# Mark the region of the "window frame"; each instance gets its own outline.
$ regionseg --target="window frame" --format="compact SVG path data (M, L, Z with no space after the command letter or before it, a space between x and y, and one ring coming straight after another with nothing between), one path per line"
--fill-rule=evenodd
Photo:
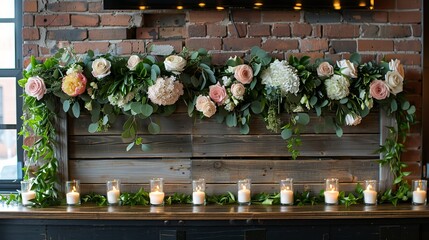
M16 79L16 124L0 124L0 130L9 129L16 129L17 133L19 132L22 125L22 119L21 121L23 100L21 96L22 94L22 90L18 84L18 80L22 78L22 33L22 20L23 16L22 7L22 0L14 0L15 12L14 18L4 18L0 19L0 23L15 23L15 68L11 69L0 69L0 77L12 77ZM13 180L0 180L0 192L6 192L15 191L20 188L20 181L23 175L22 169L23 165L23 158L24 156L22 148L21 148L23 141L22 137L17 136L17 179Z

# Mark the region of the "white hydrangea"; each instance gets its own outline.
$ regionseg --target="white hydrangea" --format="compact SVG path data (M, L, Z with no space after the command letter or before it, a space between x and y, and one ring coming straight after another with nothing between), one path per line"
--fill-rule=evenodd
M349 80L345 77L341 75L334 75L330 78L325 80L325 85L327 93L328 98L332 99L333 100L339 100L348 96L349 94L349 88L350 84Z
M297 74L297 70L293 67L289 65L287 61L284 60L280 61L276 59L273 63L271 63L269 67L262 72L261 76L262 80L262 84L264 84L267 86L275 88L280 88L282 96L286 96L289 92L294 94L298 93L300 84L300 80Z
M148 88L148 96L150 100L154 103L158 105L171 105L175 103L183 93L183 84L178 81L174 81L177 79L173 76L168 78L157 78L156 83Z

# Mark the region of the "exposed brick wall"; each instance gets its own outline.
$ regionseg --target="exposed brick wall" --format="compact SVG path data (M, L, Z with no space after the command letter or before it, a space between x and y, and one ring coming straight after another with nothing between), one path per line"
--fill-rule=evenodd
M264 11L232 10L235 25L226 11L186 11L154 12L144 13L140 11L103 11L102 0L80 1L69 1L23 0L24 15L23 20L24 56L34 55L42 58L52 54L60 47L65 45L73 45L76 52L81 53L91 49L97 50L101 53L109 52L114 54L127 55L134 53L145 53L152 44L170 44L179 52L184 46L193 49L204 47L212 53L215 63L221 64L231 55L243 56L254 44L272 53L275 57L286 58L291 55L309 55L314 58L325 57L336 60L348 56L352 52L361 52L365 61L398 58L406 65L406 88L412 101L418 108L417 117L421 120L422 42L422 0L376 0L376 11L355 11L351 10L311 12L299 11ZM404 157L404 161L419 162L421 147L420 125L418 123L413 129L407 145L408 151ZM419 176L420 172L414 172L414 176Z

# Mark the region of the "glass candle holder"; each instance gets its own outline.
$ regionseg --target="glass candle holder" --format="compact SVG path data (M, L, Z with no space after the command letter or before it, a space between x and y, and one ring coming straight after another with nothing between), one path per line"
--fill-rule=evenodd
M412 200L412 204L415 205L426 205L427 201L427 180L412 180L413 195Z
M164 197L165 195L163 189L163 178L154 178L150 180L150 188L151 190L149 194L150 202L151 205L155 205L155 206L164 204Z
M109 181L106 182L107 194L107 200L110 205L115 205L119 204L120 196L120 181L116 179Z
M283 205L293 205L294 201L293 184L293 179L291 178L287 178L283 180L280 180L280 203Z
M65 185L66 193L66 201L68 205L72 205L72 206L76 205L80 205L81 201L80 200L80 181L78 180L74 180L70 181L66 181Z
M338 189L338 179L336 178L330 178L325 180L325 190L324 194L325 198L325 204L328 205L337 205L338 203L339 190Z
M249 179L242 179L237 182L238 190L238 203L244 205L250 205L251 199L251 180Z
M32 190L31 191L32 186L32 182L27 180L23 180L25 181L21 181L21 193L22 205L26 206L30 206L34 204L31 200L35 199L36 195L36 192Z
M364 188L365 190L363 191L364 197L364 203L367 205L376 205L377 203L377 180L365 180L364 183Z
M194 205L204 205L205 203L205 179L199 179L197 180L193 180L192 183L193 189L192 200Z

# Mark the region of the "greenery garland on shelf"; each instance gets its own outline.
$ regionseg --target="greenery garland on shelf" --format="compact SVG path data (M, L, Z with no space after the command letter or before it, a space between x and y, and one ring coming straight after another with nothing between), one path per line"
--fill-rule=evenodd
M138 135L138 129L143 125L140 119L148 120L147 129L152 134L159 134L161 126L151 120L153 114L170 115L175 111L177 102L181 99L187 104L189 117L214 118L230 127L239 127L241 134L248 134L252 114L264 117L267 129L280 133L293 159L299 156L298 146L302 144L299 137L300 129L310 122L309 111L325 119L326 125L332 127L340 138L343 134L342 125L357 126L376 104L397 121L397 127L390 128L386 141L377 151L383 156L379 163L389 166L395 178L394 189L389 189L383 196L384 200L396 204L398 200L406 200L409 187L404 177L410 174L402 169L407 166L400 159L406 135L414 121L415 107L408 102L403 93L404 69L399 60L378 63L372 62L362 63L359 54L352 54L349 60L344 59L335 64L325 59L317 59L312 63L307 55L299 59L291 56L288 61L275 59L262 49L253 47L248 58L230 57L224 66L212 66L210 56L206 50L190 51L186 49L177 54L169 53L163 62L151 55L123 57L108 54L96 55L91 51L81 55L75 55L71 49L61 49L52 57L38 63L33 56L19 83L24 90L24 104L23 125L20 133L24 138L24 148L26 152L25 179L31 179L36 193L35 206L60 205L61 195L58 189L58 160L56 156L56 132L55 125L59 111L67 112L78 119L83 111L90 113L92 122L88 127L89 132L107 131L119 114L128 116L123 126L122 138L129 143L127 150L138 146L144 151L150 150L150 146L146 144L143 136ZM144 195L143 190L135 195L123 195L124 204L132 204L133 197L139 198ZM302 193L298 199L298 203L317 202L316 198L309 200L310 195ZM228 194L213 202L233 201L232 195ZM258 199L277 201L275 197L263 194ZM285 112L289 119L284 123L279 116ZM176 195L170 199L172 203L181 198ZM325 116L325 112L335 112L334 116ZM102 199L98 195L86 199ZM62 110L57 109L60 102Z

